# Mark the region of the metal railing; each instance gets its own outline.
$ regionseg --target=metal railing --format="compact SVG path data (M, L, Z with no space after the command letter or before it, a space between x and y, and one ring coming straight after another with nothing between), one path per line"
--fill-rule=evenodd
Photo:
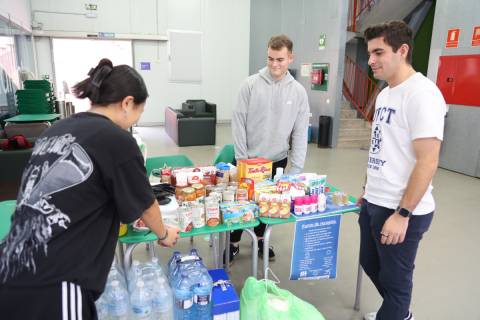
M371 122L373 118L373 114L376 98L381 89L365 70L361 69L353 60L346 56L345 59L345 65L343 83L343 94L351 103L359 113L361 113L364 119Z

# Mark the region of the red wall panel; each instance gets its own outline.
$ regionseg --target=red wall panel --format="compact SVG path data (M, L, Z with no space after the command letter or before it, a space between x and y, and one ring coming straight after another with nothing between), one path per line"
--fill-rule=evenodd
M480 107L480 55L461 55L457 56L441 56L440 59L437 80L437 85L440 89L447 103L452 104Z

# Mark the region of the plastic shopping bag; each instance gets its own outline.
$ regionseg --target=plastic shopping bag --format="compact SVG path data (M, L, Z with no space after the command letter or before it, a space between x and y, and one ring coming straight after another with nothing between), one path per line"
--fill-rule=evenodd
M240 305L240 314L241 320L325 320L321 313L312 305L300 299L287 290L281 289L271 280L258 280L253 277L249 277L245 282L244 286L241 292Z

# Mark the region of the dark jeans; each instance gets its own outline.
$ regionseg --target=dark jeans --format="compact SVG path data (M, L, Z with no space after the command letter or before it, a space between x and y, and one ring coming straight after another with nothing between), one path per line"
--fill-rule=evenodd
M272 163L272 177L274 176L276 172L276 168L281 167L285 169L288 162L288 157L286 158ZM243 230L235 230L230 233L230 241L235 243L240 241L242 236ZM256 227L255 226L254 231L257 237L263 237L266 228L266 224L261 223ZM234 164L235 166L236 164L236 160Z
M419 243L424 233L429 229L433 216L433 212L425 215L415 215L410 218L404 242L396 245L382 245L380 241L380 233L387 218L393 214L394 210L372 204L364 199L362 205L359 217L359 221L361 237L360 248L360 262L365 272L370 278L383 298L383 302L377 314L376 320L403 320L408 316L411 299L413 284L412 280L414 267L414 263Z

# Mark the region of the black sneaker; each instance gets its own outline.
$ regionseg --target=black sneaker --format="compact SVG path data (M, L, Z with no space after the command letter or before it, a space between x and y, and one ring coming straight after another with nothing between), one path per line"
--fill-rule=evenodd
M263 249L264 241L262 240L258 240L258 253L261 258L263 258L263 253L264 253ZM269 261L274 261L275 259L275 254L272 246L269 246Z
M239 246L236 246L232 244L230 244L230 252L229 259L230 265L233 261L235 256L237 256L239 253ZM224 250L223 257L223 264L225 264L225 252Z

